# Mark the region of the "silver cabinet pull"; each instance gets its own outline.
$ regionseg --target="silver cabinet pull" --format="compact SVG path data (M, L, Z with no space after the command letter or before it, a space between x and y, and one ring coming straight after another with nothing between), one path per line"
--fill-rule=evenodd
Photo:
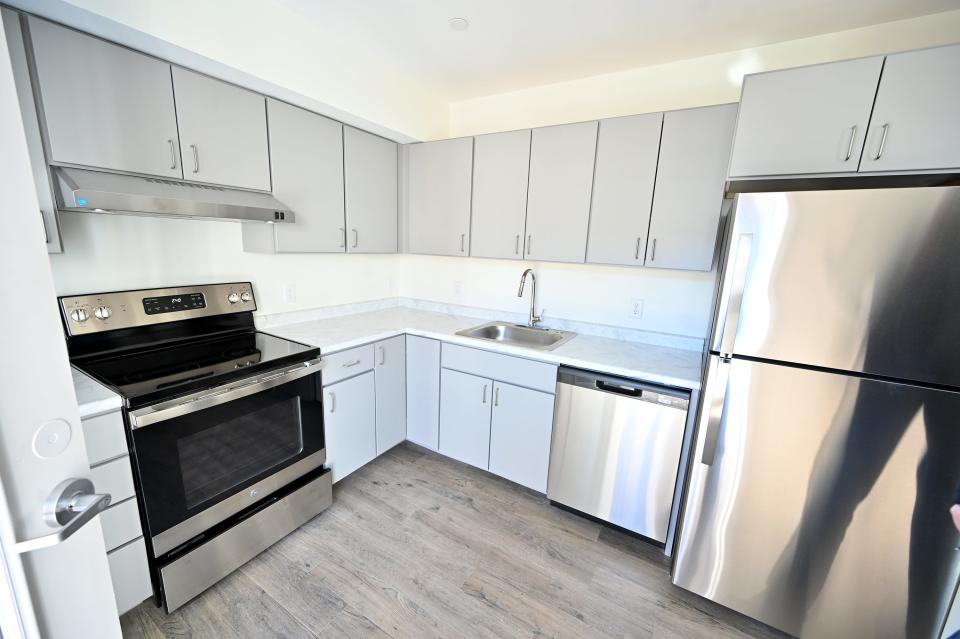
M336 405L335 394L333 391L328 391L328 395L330 400L330 413L334 413L336 409Z
M355 366L360 364L362 360L358 359L353 361L344 363L343 362L342 367L346 368Z
M515 255L519 255L519 243L520 235L518 234L516 235L515 244Z
M192 150L194 160L194 164L193 173L199 173L199 164L198 149L196 144L191 144L190 147Z
M715 370L717 377L715 381L714 393L708 406L707 420L701 462L709 467L714 463L723 416L723 411L728 388L729 377L731 364L727 361L721 360Z
M655 261L657 244L657 239L653 238L652 242L651 257L651 262Z
M69 538L97 515L108 507L112 499L110 494L94 494L94 484L88 479L69 479L58 484L44 502L43 509L45 522L52 526L60 526L57 530L43 536L13 544L13 551L19 554L53 546Z
M170 169L176 169L177 167L176 152L174 142L172 138L167 140L169 146L171 162Z
M635 260L639 260L639 254L642 237L638 236L636 241L635 256Z
M532 241L532 235L528 234L527 238L526 255L530 255L531 251Z
M494 391L494 407L499 406L499 392L500 388L499 386L495 386Z
M850 127L850 137L846 154L844 158L843 162L849 161L852 156L855 139L856 137L857 127L858 126L854 125Z
M482 393L483 391L482 398L482 403L486 405L487 399L487 384L483 385Z
M379 349L380 355L380 359L379 363L381 366L385 364L385 347L381 345L381 346L376 347Z
M462 253L464 252L465 240L465 234L462 233L460 236L460 252Z
M873 160L876 161L880 159L883 153L885 147L885 143L889 127L889 123L884 123L881 128L881 136L878 148Z
M352 248L357 248L358 246L358 230L354 228L352 230L354 238L353 245L352 243Z
M346 244L346 229L343 227L339 227L339 231L341 236L341 241L339 245L340 248L345 248Z

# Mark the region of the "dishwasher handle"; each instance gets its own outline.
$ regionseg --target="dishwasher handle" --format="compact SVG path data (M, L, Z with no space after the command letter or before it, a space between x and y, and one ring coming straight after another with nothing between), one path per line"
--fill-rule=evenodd
M634 397L642 397L644 390L636 387L613 384L599 379L594 382L597 389L613 393Z

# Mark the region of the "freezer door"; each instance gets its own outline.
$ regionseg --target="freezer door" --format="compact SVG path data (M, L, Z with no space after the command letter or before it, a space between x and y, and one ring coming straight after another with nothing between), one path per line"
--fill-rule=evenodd
M960 387L960 358L954 356L960 346L960 333L952 316L960 304L960 187L820 191L742 194L738 197L727 257L712 350L725 354L734 354Z
M960 479L960 394L765 363L711 358L693 455L673 577L673 583L802 638L860 637L921 639L938 636L960 572L958 536L948 512Z

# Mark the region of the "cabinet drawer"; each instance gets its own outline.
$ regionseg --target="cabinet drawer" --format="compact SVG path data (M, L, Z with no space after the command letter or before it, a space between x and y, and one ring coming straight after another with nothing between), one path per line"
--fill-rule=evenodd
M97 493L109 493L111 497L111 502L116 503L133 496L135 492L129 458L124 457L91 469L91 477Z
M551 364L444 343L442 347L441 367L452 369L549 393L555 393L557 366Z
M100 519L104 538L105 548L108 552L126 543L143 535L136 499L129 499L121 503L110 507L100 515Z
M367 345L323 356L324 364L322 376L322 385L327 386L341 380L374 369L374 344Z
M143 538L115 550L107 555L115 596L119 614L123 614L153 595Z
M117 411L82 420L82 425L89 463L94 465L129 453L126 440L122 413Z

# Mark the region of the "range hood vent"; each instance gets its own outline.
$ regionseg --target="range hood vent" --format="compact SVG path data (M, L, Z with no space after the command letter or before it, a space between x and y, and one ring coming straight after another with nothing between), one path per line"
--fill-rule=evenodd
M52 167L58 190L60 211L121 214L230 221L252 221L272 223L294 222L294 213L270 194L194 183L172 179L143 177L67 167Z

